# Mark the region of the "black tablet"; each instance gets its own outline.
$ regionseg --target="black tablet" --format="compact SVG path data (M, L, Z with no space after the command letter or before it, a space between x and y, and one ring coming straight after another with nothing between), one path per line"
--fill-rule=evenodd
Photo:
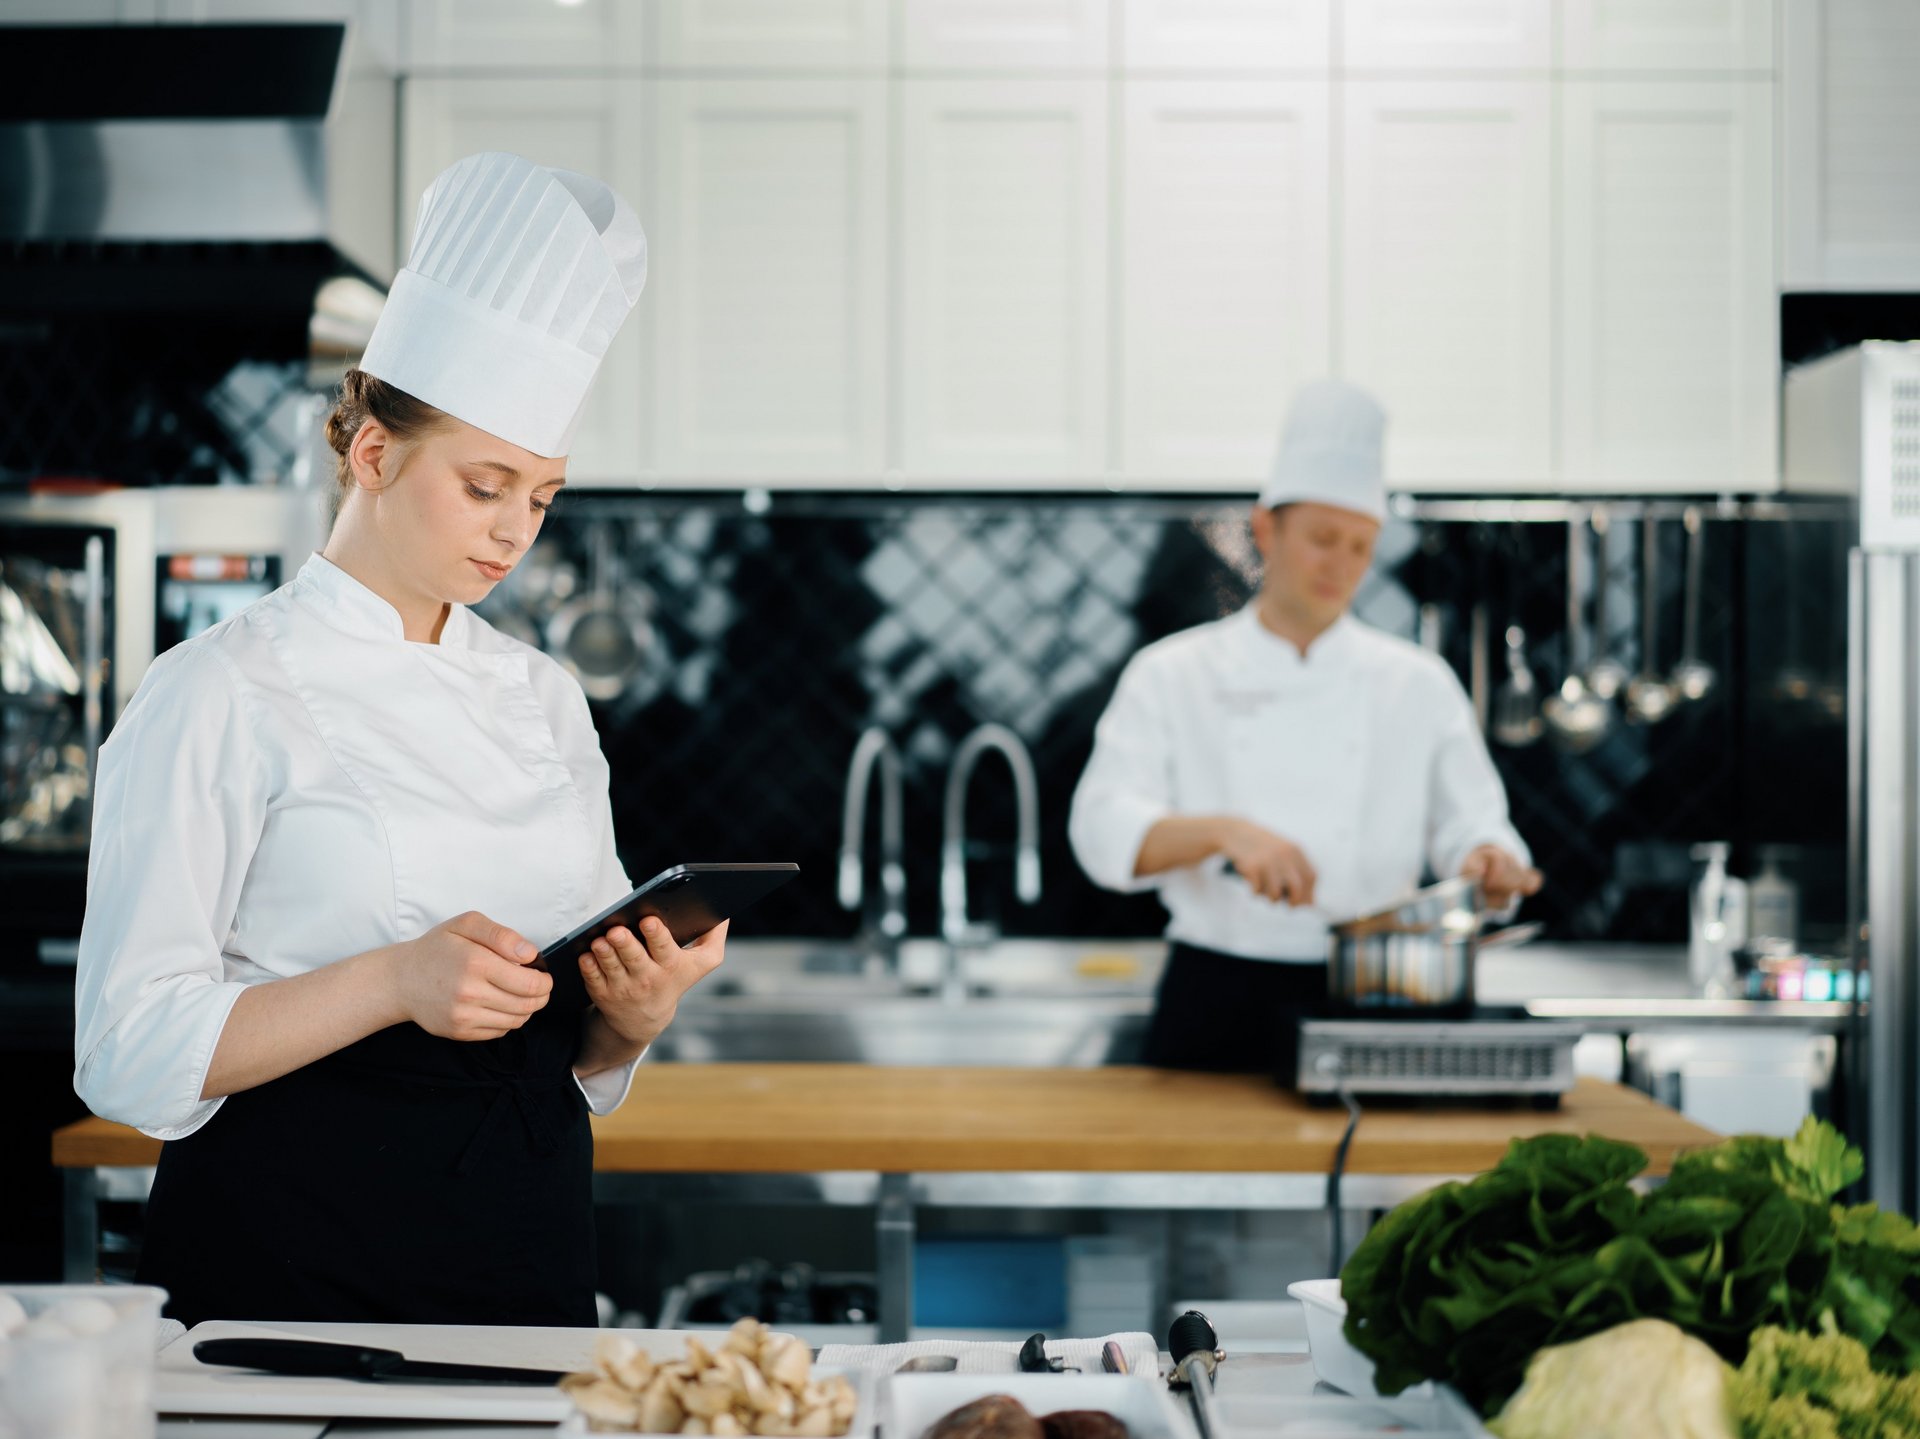
M578 957L589 949L592 941L618 925L627 927L639 937L639 922L650 915L663 920L677 944L688 944L796 876L800 868L792 862L687 864L668 869L631 892L622 900L543 949L535 964L552 975L554 984L552 1001L584 1008L590 1002L578 966Z

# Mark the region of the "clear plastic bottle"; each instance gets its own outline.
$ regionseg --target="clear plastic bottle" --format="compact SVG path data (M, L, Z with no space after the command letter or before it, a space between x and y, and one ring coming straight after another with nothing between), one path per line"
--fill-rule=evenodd
M1792 954L1797 950L1799 939L1799 887L1780 868L1784 856L1778 846L1762 846L1759 853L1763 870L1748 885L1748 942L1756 951L1775 954Z
M1749 897L1747 883L1727 871L1731 847L1723 842L1695 844L1691 856L1701 867L1696 874L1691 893L1689 935L1689 975L1695 988L1713 997L1733 994L1737 978L1732 956L1746 944Z

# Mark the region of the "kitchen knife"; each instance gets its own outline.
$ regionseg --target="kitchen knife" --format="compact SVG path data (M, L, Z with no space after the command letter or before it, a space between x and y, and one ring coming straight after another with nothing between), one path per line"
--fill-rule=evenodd
M263 1338L229 1338L198 1341L193 1347L194 1357L202 1363L266 1371L281 1375L431 1383L478 1383L546 1387L556 1385L567 1372L462 1363L408 1360L398 1351L367 1346L319 1341Z

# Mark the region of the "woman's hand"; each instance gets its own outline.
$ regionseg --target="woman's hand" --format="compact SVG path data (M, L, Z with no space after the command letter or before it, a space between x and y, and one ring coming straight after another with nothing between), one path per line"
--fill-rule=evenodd
M435 1036L464 1041L495 1039L519 1027L547 1003L553 981L547 973L528 967L538 953L536 947L510 928L472 910L439 924L414 940L393 947L390 981L399 1019L410 1020Z
M590 953L580 956L579 963L589 996L610 1030L633 1045L649 1045L671 1023L682 995L721 965L728 926L724 921L689 945L677 945L661 919L650 916L639 921L640 937L621 925L593 943Z

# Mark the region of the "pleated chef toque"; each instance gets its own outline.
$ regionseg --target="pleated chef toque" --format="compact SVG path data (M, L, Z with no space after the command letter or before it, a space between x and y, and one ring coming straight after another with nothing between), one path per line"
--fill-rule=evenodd
M647 241L637 215L609 186L589 177L536 164L512 154L489 152L462 158L436 177L423 193L407 265L397 274L360 368L442 411L545 458L567 456L591 382L612 340L643 289L647 271Z
M1295 394L1284 425L1278 450L1258 503L1265 508L1300 501L1317 502L1361 513L1383 522L1387 513L1382 451L1386 413L1367 391L1342 380L1324 379L1305 384Z

